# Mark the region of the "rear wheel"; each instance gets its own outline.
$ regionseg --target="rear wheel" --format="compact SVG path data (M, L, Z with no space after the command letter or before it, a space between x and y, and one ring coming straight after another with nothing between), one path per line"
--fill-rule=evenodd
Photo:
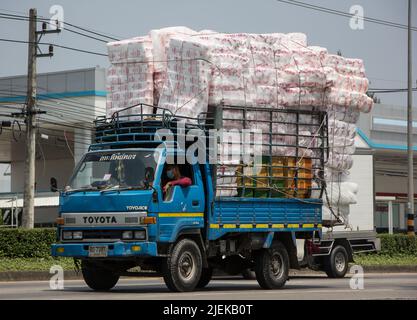
M196 287L197 288L203 288L207 286L210 281L211 281L213 272L213 268L209 267L210 268L204 268L202 269L202 273L199 281Z
M197 244L193 240L187 239L183 239L176 243L168 256L163 263L162 268L165 283L170 290L180 292L193 291L197 286L200 280L202 271L202 258L200 250Z
M348 255L346 250L344 246L339 245L334 248L329 256L325 258L324 269L328 277L333 278L342 278L346 275L348 267Z
M99 291L107 291L113 288L117 283L119 279L119 275L113 271L109 269L107 269L103 266L96 264L83 261L81 267L84 280L89 287L94 290Z
M255 270L256 278L260 286L264 289L277 289L282 288L285 284L288 278L289 268L289 259L287 251L284 245L280 242L274 242L271 248L267 249L261 249L256 256L255 263Z

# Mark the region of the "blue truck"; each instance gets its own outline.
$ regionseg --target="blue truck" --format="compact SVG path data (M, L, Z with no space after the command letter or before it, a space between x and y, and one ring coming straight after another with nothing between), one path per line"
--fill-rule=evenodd
M135 115L129 112L132 107L119 111L109 118L96 119L95 140L76 168L66 188L60 193L60 210L57 222L57 241L51 248L53 256L72 257L80 262L82 274L87 285L95 290L109 290L116 285L120 276L136 276L145 272L162 276L168 288L173 291L190 291L207 286L215 269L230 274L238 274L248 270L253 271L260 286L265 289L282 288L287 281L290 268L299 269L303 261L297 255L297 240L303 240L306 255L318 254L314 265L322 264L320 242L322 223L322 200L311 198L311 190L316 188L323 192L322 178L313 183L313 171L320 178L328 150L326 113L320 111L282 110L252 107L221 106L193 119L176 116L166 110L153 109L151 115L140 111ZM186 187L176 186L170 188L169 196L163 189L167 176L167 159L178 159L188 151L178 143L178 139L188 131L198 129L206 135L205 148L209 149L209 129L219 129L226 120L226 111L230 109L241 114L239 120L245 127L249 121L245 116L251 112L265 112L270 115L267 121L271 129L266 134L267 152L262 154L262 169L258 176L245 176L238 164L234 171L238 181L229 196L219 192L222 187L219 183L225 164L196 161L179 164L182 174L191 178L192 184ZM315 120L308 124L317 127L315 151L308 161L300 161L304 155L300 140L302 136L299 126L304 125L299 119L304 114ZM295 153L292 160L272 157L271 149L277 145L275 135L291 136ZM274 125L294 126L294 130L278 133L274 132ZM160 129L173 131L173 139L161 138ZM344 255L345 263L339 273L344 275L350 255ZM179 129L179 123L184 124L185 132ZM308 168L301 166L300 162L308 164ZM287 117L280 117L279 113L285 113ZM134 110L142 110L140 104Z

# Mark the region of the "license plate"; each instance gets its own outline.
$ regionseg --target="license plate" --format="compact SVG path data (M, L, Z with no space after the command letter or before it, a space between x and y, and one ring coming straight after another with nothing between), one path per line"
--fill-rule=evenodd
M89 257L107 257L108 253L108 247L106 246L90 246L89 249Z

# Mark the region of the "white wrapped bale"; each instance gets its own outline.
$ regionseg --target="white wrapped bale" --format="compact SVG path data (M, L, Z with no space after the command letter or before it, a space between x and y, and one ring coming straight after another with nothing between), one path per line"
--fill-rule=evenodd
M338 73L350 76L365 77L365 70L363 62L361 59L353 59L347 58L337 55L329 54L325 56L324 63L325 65L334 69Z
M159 29L151 30L149 34L152 41L152 48L155 72L165 72L167 68L168 53L170 41L172 37L191 35L197 34L196 31L186 27L180 26L178 27L171 27Z
M152 43L150 37L147 36L143 37L137 37L130 39L107 43L109 58L111 65L108 70L107 77L107 99L106 106L107 116L112 116L115 112L128 107L140 104L144 104L153 105L154 86L153 85L153 71L154 73L152 50ZM122 112L118 115L127 115L143 113L152 113L152 107L137 107Z
M354 91L350 91L331 87L326 92L326 104L333 105L345 107L347 109L356 109L361 112L368 113L371 109L373 105L373 100L365 94L358 92Z
M332 207L332 211L327 205L323 205L322 210L322 219L326 221L338 222L338 218L347 226L349 226L349 221L350 205L340 205L336 207Z
M208 87L209 65L207 61L207 50L206 46L195 40L189 38L175 37L171 37L167 57L169 61L167 65L167 77L162 90L159 101L158 106L169 110L177 115L191 117L196 117L199 113L207 111L209 86Z

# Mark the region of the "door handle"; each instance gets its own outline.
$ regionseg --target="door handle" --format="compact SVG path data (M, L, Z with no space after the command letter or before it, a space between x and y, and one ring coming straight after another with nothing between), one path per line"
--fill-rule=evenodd
M198 206L199 204L199 200L193 200L192 202L192 206Z

